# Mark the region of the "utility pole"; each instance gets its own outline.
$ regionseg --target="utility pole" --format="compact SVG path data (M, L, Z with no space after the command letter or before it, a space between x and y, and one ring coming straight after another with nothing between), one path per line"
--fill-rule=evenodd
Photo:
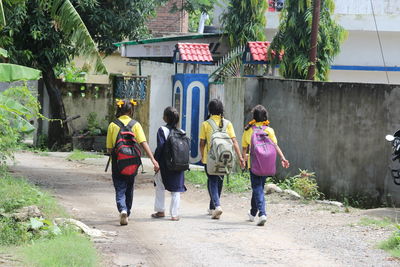
M317 55L317 43L319 27L321 5L321 0L314 0L313 3L313 17L312 21L311 38L311 46L309 58L310 64L308 71L307 79L310 80L314 80L315 78L316 61Z

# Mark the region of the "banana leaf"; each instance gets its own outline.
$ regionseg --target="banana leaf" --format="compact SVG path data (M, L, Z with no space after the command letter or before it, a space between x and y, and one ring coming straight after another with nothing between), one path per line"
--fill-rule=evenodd
M41 71L31 68L23 66L12 64L4 63L0 63L0 82L6 82L33 80L37 80L41 78Z

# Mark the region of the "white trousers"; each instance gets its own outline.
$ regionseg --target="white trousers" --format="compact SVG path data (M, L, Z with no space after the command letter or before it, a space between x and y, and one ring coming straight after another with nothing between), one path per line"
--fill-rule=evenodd
M156 186L155 203L154 211L158 212L165 212L165 188L162 179L160 171L154 176ZM171 192L171 194L170 215L173 217L177 217L179 216L180 196L180 192Z

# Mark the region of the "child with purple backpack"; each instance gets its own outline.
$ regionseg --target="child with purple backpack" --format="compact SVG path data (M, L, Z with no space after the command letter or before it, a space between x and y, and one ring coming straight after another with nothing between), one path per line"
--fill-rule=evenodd
M248 213L249 221L254 222L257 212L259 217L258 226L263 226L266 221L266 212L264 192L264 188L267 177L275 175L276 169L276 154L278 153L281 159L281 163L284 168L288 168L289 164L278 145L274 130L269 125L267 109L261 105L257 105L252 109L253 119L246 127L242 139L242 155L248 163L248 166L250 170L252 193L251 204L251 208ZM250 158L249 160L248 153L250 151Z

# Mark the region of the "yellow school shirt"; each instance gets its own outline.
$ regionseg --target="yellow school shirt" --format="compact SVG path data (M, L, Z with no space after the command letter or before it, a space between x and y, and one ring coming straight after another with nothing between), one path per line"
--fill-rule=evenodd
M113 122L112 121L109 125L107 133L106 147L109 149L113 148L115 144L118 133L120 129L120 127ZM139 144L143 142L147 141L142 127L138 121L132 128L132 131L135 135L136 139ZM130 116L124 115L117 118L125 125L127 125L131 120Z
M250 146L251 144L251 137L253 133L253 131L252 127L245 131L244 132L242 138L242 147L246 148ZM265 130L264 130L268 135L269 138L276 144L277 144L277 139L274 132L273 128L267 126ZM255 126L261 126L264 124L261 122L256 122ZM250 169L250 158L249 156L248 162L248 166Z
M212 126L206 121L204 121L201 126L199 137L200 139L205 140L206 140L206 145L204 151L204 157L202 161L205 165L207 162L207 158L208 152L210 149L211 143L210 145L211 136L213 132ZM228 123L226 130L227 133L230 138L234 138L236 137L232 123L229 121L227 121ZM213 115L209 118L213 120L214 120L217 126L219 126L221 120L221 116L219 115Z

